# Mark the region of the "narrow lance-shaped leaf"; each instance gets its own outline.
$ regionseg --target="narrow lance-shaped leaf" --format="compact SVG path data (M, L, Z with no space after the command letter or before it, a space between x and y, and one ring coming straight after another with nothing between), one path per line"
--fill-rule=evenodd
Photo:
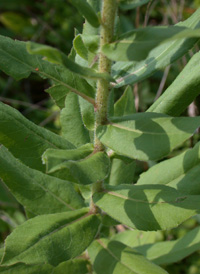
M19 262L30 264L38 264L47 263L56 266L62 262L69 260L81 254L90 244L96 236L100 222L98 215L91 215L87 209L81 209L72 212L42 215L29 220L16 228L7 238L5 242L5 246L4 255L2 259L2 266L12 265Z
M96 205L99 207L109 215L120 222L130 227L145 231L151 231L169 229L177 226L184 221L200 212L200 195L185 195L173 188L163 185L122 185L120 186L106 186L104 191L94 194L93 199Z
M168 65L172 63L181 57L190 50L199 39L197 38L188 38L169 42L161 45L152 50L149 55L145 60L138 63L137 64L129 62L124 62L124 64L120 62L120 66L117 61L116 65L113 65L112 72L112 76L119 79L116 80L117 84L112 83L114 87L118 88L129 84L133 84L145 79L151 75L151 74L157 70L165 68ZM193 29L199 28L200 26L199 18L200 14L200 7L195 13L186 20L175 25L176 26L180 26L187 27Z
M47 166L47 172L54 176L64 179L67 179L73 182L86 185L94 183L98 181L102 181L108 176L110 168L110 162L108 157L106 153L102 152L93 152L93 148L91 151L91 145L88 144L79 148L76 150L48 150L44 153L43 158L44 162L46 162Z
M49 176L38 171L27 167L15 158L12 155L4 146L0 146L0 177L4 182L12 193L21 204L28 210L37 215L60 212L75 210L84 206L83 200L80 196L75 190L73 186L70 182L65 181Z
M71 0L71 2L86 19L93 27L98 28L100 24L99 25L99 20L94 10L86 1L87 0Z
M141 174L139 179L137 183L138 185L157 184L161 184L170 186L175 188L182 193L186 194L195 195L200 195L199 177L200 175L200 143L198 142L193 149L189 149L177 156L170 159L164 161L152 167L147 171Z
M76 63L69 58L63 53L57 49L52 47L35 43L31 42L27 42L27 49L30 54L33 54L45 56L48 61L56 64L60 64L62 65L74 73L78 74L80 76L85 78L98 79L106 79L111 81L113 80L111 76L108 75L110 74L104 73L100 73L96 72L92 69L85 67L82 66Z
M196 228L192 230L187 233L181 238L176 240L163 242L160 242L152 244L148 244L136 247L135 249L137 250L150 260L157 264L161 265L164 264L171 264L175 262L179 261L185 258L196 251L200 250L200 227L196 227Z
M109 241L105 239L99 239L92 243L92 244L89 248L89 254L94 267L95 273L100 274L104 273L107 274L139 274L167 274L167 272L163 269L149 261L142 255L135 250L132 249L119 242L115 241Z
M36 125L21 115L18 111L11 107L0 102L0 143L7 147L14 156L30 167L43 171L46 168L42 165L41 156L47 148L58 148L62 149L73 148L75 147L70 142L51 132L43 128Z
M55 83L61 85L77 94L81 96L92 103L94 103L93 99L95 95L94 89L88 84L86 80L73 73L67 69L63 66L51 63L47 61L43 60L42 56L29 54L26 49L27 43L15 40L2 36L0 36L0 59L1 57L0 69L17 80L29 77L32 72L39 74L43 78L47 78L51 79Z
M80 111L80 108L78 96L75 94L70 92L67 96L65 100L65 107L61 112L61 117L60 115L62 131L62 136L68 140L76 146L80 146L87 143L90 143L90 139L89 132L83 123L82 118Z
M149 2L153 0L122 0L118 3L120 3L119 7L123 10L127 10L134 9L148 3Z
M179 116L188 106L200 93L200 65L199 67L200 59L200 52L194 55L189 62L175 80L167 89L163 94L147 111L150 112L162 113L174 116Z
M112 118L110 124L98 127L97 132L98 137L103 144L113 150L117 153L134 159L143 160L155 160L160 159L167 155L177 146L181 144L192 135L200 123L200 117L184 117L174 118L162 114L150 113L140 113L119 118Z
M148 56L149 52L160 44L168 42L172 40L195 37L200 37L200 29L195 30L179 26L163 26L161 27L148 27L134 30L123 35L121 39L118 41L113 42L109 44L104 45L102 49L103 53L110 59L116 61L139 61L143 60Z

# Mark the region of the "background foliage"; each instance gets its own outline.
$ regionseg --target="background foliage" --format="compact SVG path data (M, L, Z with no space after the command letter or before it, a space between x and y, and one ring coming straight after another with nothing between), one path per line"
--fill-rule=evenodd
M28 40L57 47L67 54L69 54L75 32L81 31L83 19L74 7L69 1L60 0L56 1L52 0L39 0L35 1L25 0L21 0L19 6L19 1L16 0L0 1L0 34L13 38L26 41ZM17 108L22 114L35 123L41 126L45 126L55 132L59 133L60 129L59 121L57 118L58 110L44 90L50 86L49 80L42 80L37 75L33 74L27 79L17 82L11 77L6 76L3 72L0 72L0 101ZM146 25L164 25L173 24L186 19L200 6L200 0L180 0L154 0L149 7L143 6L134 10L120 10L119 32L123 32ZM162 93L173 81L187 63L189 58L200 49L198 45L181 59L169 66L164 70L159 70L146 80L139 83L134 86L135 103L136 111L139 112L145 111ZM26 216L22 208L8 191L5 186L0 181L0 247L6 237L17 225L21 224L26 220ZM189 231L199 225L200 221L200 217L198 216L184 223L177 228L166 232L160 232L136 235L133 246L137 243L149 244L163 240L169 241L178 239L182 237ZM189 256L179 263L170 264L165 267L170 273L200 274L200 251ZM101 232L103 236L108 236L113 239L117 239L124 242L127 237L120 236L119 232L128 233L125 227L117 224L114 229L110 229L105 225ZM135 173L134 182L136 182L140 174L155 164L153 161L143 162L138 161L135 168ZM199 97L193 102L184 114L184 116L192 116L200 114L200 106ZM198 133L192 138L174 152L175 155L194 145L200 139ZM119 89L115 95L115 101L122 95L122 90Z

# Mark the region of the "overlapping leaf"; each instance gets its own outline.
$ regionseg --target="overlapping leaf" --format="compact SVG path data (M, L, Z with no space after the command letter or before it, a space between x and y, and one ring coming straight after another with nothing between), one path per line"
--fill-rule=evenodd
M65 181L46 175L41 172L29 168L16 159L12 155L4 146L0 146L0 177L5 183L9 189L19 202L28 210L37 215L60 212L69 211L83 207L84 203L82 199L69 182Z
M0 143L7 147L14 156L30 167L33 168L44 171L45 167L42 165L41 156L47 148L58 148L62 149L75 148L70 142L51 132L45 129L34 124L21 115L18 111L11 107L0 102Z
M122 185L120 186L106 186L104 191L94 194L93 199L96 205L112 217L122 223L139 230L148 231L163 230L173 228L177 226L184 221L200 212L200 195L186 195L169 186L161 185Z
M141 253L150 260L157 264L161 265L164 264L171 264L173 263L181 260L198 250L200 249L200 227L196 227L196 228L190 231L185 235L181 238L176 240L163 242L159 242L154 244L149 244L136 247L136 250Z
M29 77L32 72L38 73L42 78L48 78L52 80L57 84L62 85L67 89L74 92L79 95L91 102L93 102L94 95L94 91L87 82L86 80L73 73L67 69L63 66L51 63L47 61L43 60L42 56L36 55L32 55L27 52L26 45L28 45L24 42L13 40L4 36L0 36L0 59L1 57L0 69L17 80Z
M160 27L148 27L134 30L123 35L123 37L118 41L113 42L109 44L104 45L102 49L103 53L110 59L116 61L141 61L145 59L152 50L160 44L168 42L172 40L195 37L200 37L200 29L195 30L179 26L164 26Z
M188 106L200 93L200 65L199 67L200 59L200 52L194 55L186 66L178 76L175 80L164 93L147 111L159 113L163 113L174 116L179 116Z
M117 102L115 103L114 108L114 115L112 115L116 117L130 115L136 113L135 104L135 99L133 94L133 90L131 86L128 86L125 90L123 94Z
M82 209L71 212L52 214L38 216L25 222L25 223L17 227L7 238L5 242L5 246L4 255L2 259L2 266L8 266L19 262L29 264L38 264L47 263L56 266L62 262L69 260L79 255L88 247L95 237L100 223L99 217L96 215L90 215L87 209Z
M190 49L191 49L198 40L198 38L192 38L188 39L183 39L169 42L165 44L159 46L152 50L147 59L143 61L136 64L134 62L131 66L131 62L126 63L126 62L118 64L118 62L114 65L112 69L112 74L114 78L118 77L116 86L115 84L113 85L117 88L126 85L133 84L142 80L148 77L157 70L162 69L168 65L172 63L184 55ZM177 24L175 26L187 27L188 28L195 29L200 27L199 17L200 15L200 7L196 12L185 21Z
M179 191L186 194L199 195L200 193L199 181L200 171L200 143L197 143L193 149L189 149L180 155L164 161L152 167L146 172L142 173L137 183L138 185L157 184L161 184L170 186L175 188Z
M120 8L123 10L127 10L134 9L143 5L146 4L152 0L121 0L120 3Z
M78 149L74 150L55 150L51 149L46 151L43 156L43 160L47 163L47 172L54 176L64 179L67 179L71 181L76 183L85 185L94 183L98 181L101 181L107 177L109 173L110 165L109 158L105 152L99 152L93 153L93 147L89 144L78 148Z
M149 261L143 256L135 250L132 249L119 242L115 241L109 241L105 239L99 239L94 242L89 248L89 254L93 264L94 269L97 274L103 274L101 273L110 274L122 274L120 273L127 274L167 274L167 272L163 269Z
M117 153L134 159L145 160L155 160L160 159L167 155L177 146L181 144L193 134L195 130L200 124L200 117L184 117L174 118L162 114L150 113L140 113L128 116L112 118L110 124L101 126L98 127L97 132L98 137L104 145L112 149Z

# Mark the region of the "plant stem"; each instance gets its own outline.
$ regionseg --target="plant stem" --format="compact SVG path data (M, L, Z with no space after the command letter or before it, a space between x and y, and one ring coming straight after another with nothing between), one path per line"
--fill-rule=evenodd
M106 44L112 42L114 30L114 24L116 12L117 4L117 0L103 0L102 14L101 19L100 45L99 67L98 71L101 73L105 72L110 74L112 61L110 61L107 57L103 55L102 51L102 47ZM97 93L95 103L95 110L96 114L95 125L95 139L94 143L96 152L104 150L104 147L96 135L96 130L99 125L107 124L108 118L108 106L109 94L110 84L108 80L100 79L97 84ZM93 184L92 189L92 194L99 191L102 187L102 181ZM90 212L95 213L99 211L91 197L90 208Z
M112 42L114 30L114 24L117 5L117 1L115 0L104 0L103 2L102 13L101 21L102 21L101 27L100 40L100 47L99 68L99 72L101 73L105 72L110 73L111 71L111 63L112 63L107 57L103 55L102 51L102 47L106 44ZM95 111L96 111L95 134L95 147L97 151L103 150L103 146L96 136L96 130L99 125L102 125L107 123L108 119L108 105L110 82L107 80L102 79L98 81L97 88L97 92L95 104L96 108Z

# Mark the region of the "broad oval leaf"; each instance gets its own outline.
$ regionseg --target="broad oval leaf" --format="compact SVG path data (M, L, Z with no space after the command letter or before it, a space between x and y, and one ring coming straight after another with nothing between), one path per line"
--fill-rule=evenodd
M119 65L118 62L113 66L112 71L112 76L119 79L116 80L117 84L113 83L113 87L118 88L129 84L133 84L145 79L157 70L165 68L168 65L172 63L181 57L190 50L199 39L197 38L183 39L169 42L159 46L152 50L149 55L145 60L138 63L137 64L129 62L125 62ZM200 7L195 13L186 20L175 25L176 26L180 26L187 27L193 29L199 28L200 26L199 18L200 14Z
M72 184L69 182L52 177L42 173L36 170L29 168L23 164L18 160L4 147L0 145L0 177L4 182L15 197L26 209L32 213L37 215L69 211L73 210L78 209L84 206L84 202L80 195L76 192Z
M167 155L177 146L181 144L193 134L195 130L200 124L200 117L184 117L174 118L162 114L150 113L139 113L129 116L125 116L121 118L112 118L112 119L110 124L98 127L97 132L98 137L103 144L113 150L117 153L134 159L143 160L155 160L160 159Z
M200 195L185 195L173 188L163 185L121 185L119 186L106 186L104 191L94 194L93 199L96 205L98 206L109 215L123 224L139 230L149 231L162 230L173 228L177 226L184 221L200 212Z
M0 129L1 127L0 136L0 143L7 147L14 156L19 159L25 164L32 168L44 171L45 167L42 165L41 156L47 148L61 148L59 149L76 148L70 142L64 139L48 130L36 125L27 119L15 109L11 107L0 102Z
M161 162L152 167L147 171L141 174L139 179L137 183L138 185L157 184L161 184L170 186L175 188L182 193L186 194L195 195L200 195L199 177L200 175L200 142L198 142L193 149L189 149L177 156L167 160Z
M200 62L200 52L194 55L189 62L175 80L160 97L156 101L147 111L150 112L162 113L174 116L179 116L188 106L198 96L200 92L200 68L199 64Z
M142 255L135 250L132 249L119 242L115 241L109 241L105 239L100 239L93 242L88 251L96 274L100 274L104 273L105 274L160 274L167 274L167 272L163 269L149 261Z
M78 149L74 150L53 150L51 149L46 151L43 156L43 160L47 165L47 172L54 176L58 177L62 179L67 179L75 183L86 185L94 183L98 181L102 181L108 176L110 169L110 160L105 152L93 152L93 147L89 144L78 148Z
M196 227L196 228L192 230L187 233L181 238L176 240L163 242L158 242L158 243L142 245L134 248L139 252L142 253L148 259L159 265L170 264L181 260L185 258L196 251L200 250L200 227Z
M0 273L3 274L14 274L18 273L23 274L36 274L38 273L43 274L47 274L51 273L52 274L53 267L50 265L45 264L41 265L30 265L19 263L11 266L3 267L0 266Z
M17 227L7 238L5 242L5 246L4 255L2 259L2 266L12 265L19 262L30 264L37 264L48 263L54 266L56 266L62 262L69 260L81 254L90 244L96 236L100 222L98 215L91 215L87 209L81 209L72 212L52 214L38 216L27 221L23 224Z

